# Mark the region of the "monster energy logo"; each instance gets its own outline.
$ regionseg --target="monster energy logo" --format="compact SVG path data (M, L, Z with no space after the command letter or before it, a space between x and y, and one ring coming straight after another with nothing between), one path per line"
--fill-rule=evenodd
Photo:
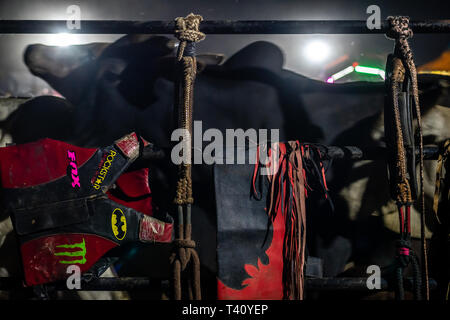
M86 257L85 259L86 254L85 239L84 241L84 237L82 242L69 245L70 244L58 245L57 244L56 248L71 249L80 249L80 251L68 251L58 252L54 253L55 256L72 257L82 257L82 259L78 260L60 260L59 263L64 264L85 264L86 262Z

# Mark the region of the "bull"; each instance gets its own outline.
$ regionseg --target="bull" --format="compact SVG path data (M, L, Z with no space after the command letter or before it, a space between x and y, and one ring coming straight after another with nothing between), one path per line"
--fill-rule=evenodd
M127 36L112 44L94 44L72 47L77 49L65 51L61 48L36 45L28 47L25 53L25 61L32 73L44 79L66 98L39 97L29 101L2 123L2 127L13 136L14 142L21 143L35 140L41 137L50 137L83 146L102 146L131 131L136 131L145 138L163 148L170 147L170 134L173 128L173 44L167 37ZM311 122L310 113L319 124L321 119L317 106L329 110L353 105L364 106L361 114L379 109L383 100L383 86L379 84L368 85L364 83L337 85L324 84L283 69L283 55L279 48L267 42L257 42L245 48L220 65L220 56L199 56L201 72L197 78L194 107L194 120L202 120L204 128L217 128L222 131L228 128L279 128L281 140L298 139L302 141L319 142L323 136L321 130ZM211 168L207 166L194 166L194 195L197 205L194 209L194 239L198 240L201 259L205 267L203 273L209 284L214 283L217 268L215 260L215 227L214 204L209 196L198 190L212 190ZM167 159L156 164L151 164L153 175L152 187L155 201L162 210L170 210L168 195L173 194L168 181L173 181L171 174L175 171ZM334 269L328 275L339 274L349 257L346 252L339 262L327 252L328 245L320 238L317 254L325 259L325 270ZM207 291L212 297L215 293L214 285L209 285ZM348 244L344 242L337 246L345 251Z
M32 73L41 77L61 93L65 98L42 96L26 102L3 122L3 127L13 138L15 143L23 143L46 137L66 141L79 146L105 146L127 133L134 131L161 148L170 148L170 138L173 128L173 73L174 57L170 39L163 37L143 37L127 36L110 45L96 44L76 47L74 51L38 45L30 46L25 53L25 61ZM202 120L203 129L215 128L224 133L225 129L234 128L248 129L253 128L278 129L280 138L284 140L290 135L312 141L320 139L321 130L312 124L296 97L297 88L292 85L285 87L282 77L283 54L279 48L267 42L257 42L239 52L222 65L217 65L220 56L199 56L199 64L202 71L197 78L195 94L194 120ZM204 194L199 190L212 190L212 168L204 165L194 166L193 176L196 204L193 216L193 238L197 240L199 253L204 267L203 278L206 284L206 296L215 294L215 227L214 204L208 194ZM153 197L160 210L170 211L172 190L169 181L173 181L172 174L176 171L169 159L151 165ZM301 118L303 126L292 126L286 131L285 118ZM142 269L149 267L144 263Z

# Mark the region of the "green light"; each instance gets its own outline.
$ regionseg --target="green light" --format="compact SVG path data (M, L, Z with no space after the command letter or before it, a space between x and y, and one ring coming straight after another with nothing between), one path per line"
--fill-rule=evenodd
M384 70L377 68L363 66L359 66L359 65L355 67L355 71L359 73L371 74L378 75L379 75L382 70L384 73Z
M330 77L325 81L329 83L333 83L337 80L353 72L355 72L364 74L379 75L384 81L385 77L385 71L382 69L373 67L361 66L359 65L355 62L353 65L346 68L330 76Z

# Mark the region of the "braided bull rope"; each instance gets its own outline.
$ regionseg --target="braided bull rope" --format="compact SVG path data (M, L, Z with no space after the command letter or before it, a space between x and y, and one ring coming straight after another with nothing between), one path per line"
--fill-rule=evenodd
M182 296L181 277L184 271L191 273L187 280L188 284L188 296L190 300L201 300L200 271L200 262L199 257L195 249L196 243L191 238L192 229L191 220L191 206L193 202L192 189L191 166L191 144L193 113L193 99L194 85L197 69L195 54L195 43L204 39L205 35L199 31L200 22L204 19L199 15L195 15L191 13L186 18L180 17L176 18L176 26L175 35L180 42L177 55L177 67L182 74L181 81L177 84L175 100L178 111L178 127L184 129L182 138L184 145L183 151L187 152L188 163L183 162L179 165L178 174L178 180L174 202L178 207L178 220L177 237L174 241L176 248L176 252L171 255L171 262L173 266L173 274L174 296L175 300L181 300ZM186 224L184 224L184 212L186 215ZM191 266L191 270L187 269Z
M409 25L409 18L401 16L393 17L391 16L387 18L389 25L386 35L389 38L395 40L394 65L392 84L391 88L394 99L393 103L396 129L397 153L397 159L396 163L397 169L397 200L399 207L399 213L402 219L403 213L401 209L401 205L405 205L409 213L409 208L411 201L411 189L406 174L406 161L403 143L403 137L400 122L398 115L398 103L397 99L398 93L398 86L402 82L404 77L408 76L411 82L414 102L417 120L417 126L419 138L420 180L421 223L422 261L423 265L422 274L424 281L424 292L427 300L429 300L428 265L427 260L427 252L425 234L425 206L424 183L423 144L423 137L422 130L418 88L417 73L413 59L412 52L409 46L408 39L412 37L413 33ZM404 231L405 230L401 230L401 235Z

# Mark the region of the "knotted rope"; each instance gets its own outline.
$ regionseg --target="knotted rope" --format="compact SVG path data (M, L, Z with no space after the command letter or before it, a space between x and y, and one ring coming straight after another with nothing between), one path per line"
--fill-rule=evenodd
M177 84L175 100L178 111L178 127L183 129L182 139L184 148L182 152L188 153L182 156L184 160L179 166L178 175L178 179L174 203L178 205L178 220L177 237L174 241L176 248L176 252L172 254L171 261L173 268L174 298L181 301L182 295L181 278L182 272L189 271L190 275L187 280L188 284L188 293L189 299L201 300L200 273L200 259L195 249L196 243L191 238L192 229L191 218L191 206L193 202L192 190L191 167L191 145L193 110L193 99L194 85L197 69L195 54L195 43L204 39L205 35L199 31L200 22L204 19L199 15L195 15L191 13L186 18L180 17L176 18L176 26L175 35L180 41L177 56L177 63L178 71L182 74L181 81ZM184 213L186 213L186 224L184 224Z
M179 221L177 231L177 238L173 242L176 248L176 252L173 253L170 259L173 266L174 299L178 300L182 300L182 273L186 271L190 272L187 278L188 296L188 300L201 300L200 273L200 259L195 249L196 245L195 241L191 239L192 226L190 220L191 210L190 205L187 208L187 221L185 226L183 223L183 206L178 206L178 216ZM191 266L191 270L187 270L189 266Z
M413 280L414 296L416 300L421 300L422 295L421 292L421 279L419 263L418 259L414 251L412 250L410 241L411 237L410 233L411 231L410 219L411 207L406 205L406 213L400 204L397 210L399 210L400 228L400 239L396 241L397 255L395 272L396 280L397 280L396 297L399 300L404 300L403 271L411 262L413 270Z
M411 83L414 102L417 120L417 125L419 141L420 174L421 218L421 232L423 269L422 269L425 287L424 289L427 301L429 297L427 253L425 234L425 207L424 184L423 155L423 139L417 77L417 73L413 58L412 52L409 46L408 39L412 37L413 33L409 25L409 17L397 16L399 17L388 17L387 19L389 26L385 36L395 40L394 58L393 65L393 72L391 80L391 91L393 99L392 103L394 110L395 125L397 149L396 161L397 171L397 188L396 192L399 209L399 217L402 220L403 212L402 206L405 206L409 216L411 201L412 203L411 190L407 175L405 150L403 142L404 140L400 119L400 115L398 105L398 93L405 77L409 77ZM409 241L409 231L404 237L403 241ZM402 252L409 252L409 250L402 250ZM401 226L405 223L401 220ZM404 234L403 228L400 234Z
M405 69L400 59L394 57L393 62L393 69L390 89L392 98L395 128L396 144L396 175L396 189L395 191L397 203L408 204L412 202L411 188L407 172L406 155L404 143L404 139L399 108L398 96L405 77Z
M199 27L201 22L203 21L203 17L199 15L195 15L192 13L185 18L181 17L175 18L176 26L175 35L180 42L177 55L177 60L181 61L185 50L188 43L193 45L194 43L199 42L205 39L205 34L199 31ZM193 56L196 54L191 54L187 53L186 56Z

